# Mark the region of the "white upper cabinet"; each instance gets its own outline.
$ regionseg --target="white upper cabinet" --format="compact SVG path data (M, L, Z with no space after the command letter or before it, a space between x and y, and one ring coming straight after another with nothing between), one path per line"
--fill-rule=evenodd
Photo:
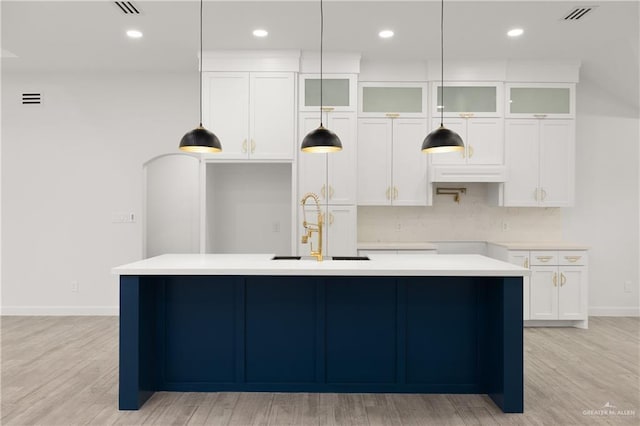
M430 155L432 165L504 165L504 142L503 133L504 123L502 118L444 118L445 127L458 133L462 139L465 146L464 150L456 152L440 153ZM440 124L440 118L433 117L432 129L437 129Z
M410 83L367 82L359 84L359 101L358 116L361 118L369 117L412 118L426 118L428 105L427 98L427 85L424 83Z
M343 147L341 151L327 154L303 152L298 150L298 192L300 197L309 192L317 194L323 204L348 205L356 205L356 182L357 140L356 136L357 126L355 113L334 112L326 113L322 113L322 121L325 127L334 132L341 140ZM317 128L321 122L319 112L314 113L300 113L299 137L300 143L305 135Z
M433 118L438 117L443 109L443 113L445 117L462 117L466 118L477 117L503 117L503 83L491 82L492 83L468 82L445 82L444 87L444 95L441 83L433 83L432 96L432 105L431 112Z
M424 206L428 204L427 190L427 157L420 150L422 142L426 134L426 119L405 119L372 118L358 120L358 205L391 205Z
M575 122L571 120L528 120L506 119L505 143L507 172L508 178L503 187L503 206L518 206L561 207L573 205L574 189L575 138L574 134Z
M324 74L322 84L322 106L325 111L356 111L357 87L357 74ZM320 74L300 74L299 79L300 86L299 91L299 110L305 112L318 111L320 107Z
M527 83L525 84L506 84L506 106L507 112L506 116L512 118L575 118L575 84L551 83Z
M220 139L223 149L221 153L208 156L212 159L258 159L289 160L293 159L295 142L295 80L294 73L253 72L203 72L203 125Z

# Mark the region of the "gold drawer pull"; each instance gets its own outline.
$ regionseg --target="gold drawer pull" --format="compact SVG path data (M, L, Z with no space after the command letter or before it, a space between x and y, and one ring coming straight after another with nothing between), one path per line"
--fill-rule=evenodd
M400 114L398 113L385 113L386 117L392 118L396 118L400 117Z
M546 118L547 116L547 114L534 114L532 115L536 118Z
M459 116L463 118L470 118L474 116L474 113L459 113Z
M323 107L321 108L323 112L330 112L334 111L335 108L333 107Z
M553 284L555 288L557 285L557 273L554 273L553 278Z
M542 262L548 262L554 257L552 256L537 256L537 259Z
M565 256L565 259L570 262L572 263L576 263L577 261L581 259L582 256Z

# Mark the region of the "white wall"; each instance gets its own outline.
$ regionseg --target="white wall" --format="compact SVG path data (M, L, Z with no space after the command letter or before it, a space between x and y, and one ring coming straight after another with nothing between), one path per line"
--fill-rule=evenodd
M4 72L2 76L2 301L4 314L48 314L117 313L118 297L117 279L109 272L113 266L142 258L142 230L140 220L132 224L111 224L113 212L135 212L139 218L142 206L142 164L156 155L175 151L182 135L198 124L197 73L167 74L131 73L91 74L15 74ZM43 93L43 104L39 106L21 106L21 92L36 91ZM71 292L72 281L79 281L79 293Z

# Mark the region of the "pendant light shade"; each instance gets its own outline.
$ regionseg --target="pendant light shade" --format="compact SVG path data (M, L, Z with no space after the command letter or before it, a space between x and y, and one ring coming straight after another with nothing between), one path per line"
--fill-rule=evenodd
M314 153L328 153L342 151L342 143L337 135L324 127L322 122L323 106L323 30L324 26L323 9L323 1L320 0L320 75L320 126L306 135L302 142L301 149L303 152Z
M439 128L433 131L427 135L423 142L421 150L425 153L443 153L464 150L464 144L461 137L455 132L444 127L443 120L443 115L445 107L444 99L445 95L444 78L444 0L441 0L441 76L441 89L442 105L440 109L441 120Z
M422 144L422 152L429 153L442 153L447 152L460 151L464 149L464 145L460 136L455 132L442 126L427 135Z
M303 140L301 147L301 151L307 152L324 153L340 151L342 148L342 144L338 136L334 133L321 125L320 127L307 134Z
M182 138L179 146L180 150L193 153L217 153L222 151L222 147L220 141L216 135L203 127L202 122L202 74L203 44L202 39L203 27L202 23L203 17L203 0L200 0L200 46L199 69L199 76L200 90L199 94L200 104L200 123L198 127L185 134Z
M216 153L221 151L222 147L220 142L216 135L199 125L196 129L192 130L184 135L180 142L180 149L187 152L200 153Z

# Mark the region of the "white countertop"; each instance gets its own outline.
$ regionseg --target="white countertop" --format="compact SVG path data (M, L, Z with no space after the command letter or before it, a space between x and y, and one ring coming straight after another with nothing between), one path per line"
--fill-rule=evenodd
M510 250L588 250L590 246L568 242L555 242L551 241L549 242L488 242L491 244L504 247Z
M356 247L360 250L437 250L437 244L426 242L358 242Z
M308 276L440 276L528 276L530 270L480 255L435 255L431 256L409 255L370 255L370 261L341 261L327 260L320 262L313 260L271 260L273 254L167 254L112 268L115 275L261 275L274 276L279 275Z

